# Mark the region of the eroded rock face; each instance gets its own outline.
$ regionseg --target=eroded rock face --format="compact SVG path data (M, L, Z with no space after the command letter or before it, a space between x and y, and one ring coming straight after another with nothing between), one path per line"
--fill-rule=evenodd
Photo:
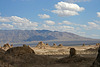
M17 56L25 54L32 54L30 53L35 54L34 49L33 51L30 47L26 46L22 46L24 47L15 47L8 49L5 53L5 54L9 54L12 55Z
M96 59L93 63L91 67L100 67L100 45L98 49L98 54Z
M77 55L76 54L76 52L75 48L70 48L70 57Z

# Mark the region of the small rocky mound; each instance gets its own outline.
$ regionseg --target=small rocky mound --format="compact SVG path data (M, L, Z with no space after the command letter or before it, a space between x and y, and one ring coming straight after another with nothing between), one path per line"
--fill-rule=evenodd
M96 46L100 46L100 43L96 43Z
M4 47L0 47L6 51L7 49L8 51L8 49L13 47L13 44L9 45L11 44L7 43L2 46Z
M58 47L61 48L64 46L61 44L59 44Z
M26 54L31 54L31 53L35 54L34 49L33 51L30 47L23 45L23 47L15 47L8 49L5 53L5 54L16 55L14 56L18 55L16 56Z
M7 43L3 45L3 48L10 48L11 47L10 44Z
M56 48L58 46L54 43L52 47Z
M91 67L100 67L100 45L98 49L98 54L96 58Z
M41 43L40 41L36 47L41 49L44 48L44 50L46 46L41 40Z
M46 47L50 47L51 46L47 43L46 42Z

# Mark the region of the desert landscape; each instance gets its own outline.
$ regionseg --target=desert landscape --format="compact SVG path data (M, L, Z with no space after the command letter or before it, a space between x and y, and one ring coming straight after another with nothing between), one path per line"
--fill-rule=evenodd
M0 67L100 67L100 0L0 0Z
M98 43L94 45L85 45L85 44L78 46L63 46L62 44L56 45L55 43L51 46L48 44L44 44L42 41L38 43L37 46L33 47L28 46L30 45L23 44L23 46L21 46L13 47L13 44L11 44L11 45L7 43L5 44L1 47L0 48L0 67L96 67L92 65L94 64L93 63L96 59L99 53L98 54L99 48L100 43Z

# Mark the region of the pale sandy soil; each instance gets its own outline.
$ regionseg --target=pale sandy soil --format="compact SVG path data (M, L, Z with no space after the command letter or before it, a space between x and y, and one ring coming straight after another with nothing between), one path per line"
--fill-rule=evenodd
M64 55L69 54L70 47L71 48L75 48L77 52L75 53L80 54L88 54L92 53L95 54L92 52L85 52L85 50L89 49L93 48L91 49L95 49L99 46L93 45L89 45L91 46L87 45L85 46L66 46L54 48L55 47L48 47L44 49L43 47L42 49L35 47L31 47L35 52L37 55Z

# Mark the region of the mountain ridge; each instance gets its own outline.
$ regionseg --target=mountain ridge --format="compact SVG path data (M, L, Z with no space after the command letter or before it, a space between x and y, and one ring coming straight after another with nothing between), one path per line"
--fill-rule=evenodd
M91 38L88 38L77 35L72 33L66 32L53 31L47 30L0 30L0 41L3 42L19 42L34 41L45 41L49 40L64 41L68 41L83 40L91 40Z

